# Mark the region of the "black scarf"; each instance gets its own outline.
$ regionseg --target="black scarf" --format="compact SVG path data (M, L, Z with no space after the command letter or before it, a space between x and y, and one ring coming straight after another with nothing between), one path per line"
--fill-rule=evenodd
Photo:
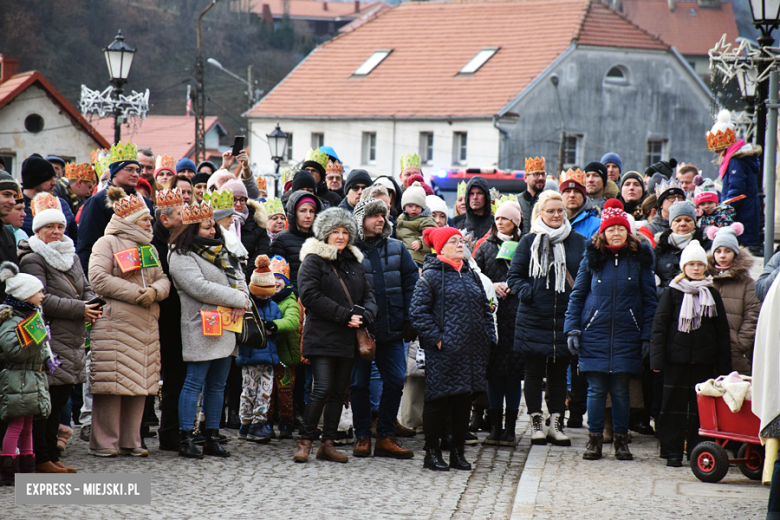
M4 305L7 305L23 313L27 316L31 315L40 309L37 306L25 301L18 300L9 294L4 301Z

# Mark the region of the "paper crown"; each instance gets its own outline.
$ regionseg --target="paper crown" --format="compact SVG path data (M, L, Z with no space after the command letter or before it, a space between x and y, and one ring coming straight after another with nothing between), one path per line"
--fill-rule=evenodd
M50 193L42 192L32 200L30 204L33 217L45 210L54 209L61 212L62 210L61 204L59 198Z
M282 182L283 185L292 180L294 176L295 170L292 168L287 168L281 172L281 176Z
M17 183L15 198L16 205L17 204L22 203L24 202L24 198L20 185L19 187Z
M112 145L110 152L110 164L125 161L137 161L137 148L135 144L129 142L124 144L120 142Z
M100 149L96 150L93 150L91 154L91 162L93 165L96 174L99 179L104 173L108 171L110 162L110 151L107 149Z
M459 198L462 196L466 197L466 193L467 183L463 181L457 184L457 197Z
M175 173L176 171L176 161L174 157L169 155L159 155L155 162L155 173L163 169L169 170Z
M181 206L183 206L183 198L181 190L177 188L173 190L168 189L159 191L156 194L156 203L157 209L169 209Z
M267 179L263 176L261 175L256 178L256 184L259 190L262 191L267 192Z
M525 173L527 174L531 173L544 172L546 171L545 165L545 161L544 157L537 157L533 158L525 158Z
M313 161L318 163L324 168L326 167L329 159L327 153L322 152L318 149L311 149L306 153L305 161Z
M511 201L517 202L517 200L514 196L505 194L492 199L491 206L492 212L494 215L496 211L504 202ZM491 197L492 193L494 188L491 188ZM498 195L498 191L496 189L496 195Z
M141 211L148 209L142 197L134 194L124 197L115 203L114 203L113 208L115 213L122 218L127 218Z
M402 171L407 168L413 167L414 168L421 168L421 160L419 156L415 153L409 153L411 154L402 155L401 160L401 169Z
M189 206L185 205L182 210L182 223L186 225L195 224L213 218L213 210L210 204L208 204L205 200L201 203L196 202Z
M331 174L336 174L343 175L343 164L337 160L333 160L329 159L326 166L326 175Z
M234 196L232 190L215 190L211 192L204 192L203 201L205 203L210 203L213 210L234 209Z
M68 163L66 166L65 177L70 180L74 181L95 182L96 180L96 174L95 169L91 163L82 163L78 164L74 163Z
M275 214L281 214L285 215L285 211L283 206L281 200L277 198L268 199L265 203L265 206L268 217Z
M659 183L655 187L655 192L656 196L660 199L661 195L665 192L671 189L677 189L684 192L682 185L675 177L670 180L665 180Z
M710 151L718 151L733 145L737 140L736 134L734 129L728 128L724 131L719 130L714 133L708 131L706 135L708 147Z
M559 186L563 186L564 182L575 182L579 184L584 187L585 185L585 174L578 168L575 170L569 169L565 172L561 173Z
M276 254L271 260L269 266L273 274L282 276L289 285L290 268L289 263L282 257Z

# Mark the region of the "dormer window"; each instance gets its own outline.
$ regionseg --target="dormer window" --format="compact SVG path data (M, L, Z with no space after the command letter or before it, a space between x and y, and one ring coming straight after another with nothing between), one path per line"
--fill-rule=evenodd
M378 50L371 55L353 74L355 76L366 76L376 68L392 51L392 49L385 49L383 50Z
M459 72L460 75L472 74L478 71L488 60L492 58L499 49L499 47L486 47L479 51Z

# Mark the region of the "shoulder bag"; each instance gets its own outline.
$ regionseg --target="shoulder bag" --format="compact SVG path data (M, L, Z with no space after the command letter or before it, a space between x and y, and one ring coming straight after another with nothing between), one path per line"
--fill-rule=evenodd
M236 336L238 346L254 349L264 349L267 345L267 337L265 329L253 299L250 297L250 306L245 312L243 319L242 331Z
M358 345L359 354L362 359L369 362L374 360L376 356L376 347L374 338L365 327L359 327L356 331L356 337ZM333 264L329 264L337 277L342 287L348 302L353 309L354 305L349 292L345 284L339 274L337 270Z

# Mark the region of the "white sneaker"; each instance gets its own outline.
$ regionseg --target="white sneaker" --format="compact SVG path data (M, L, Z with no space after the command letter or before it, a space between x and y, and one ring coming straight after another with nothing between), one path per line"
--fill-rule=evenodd
M531 441L532 445L547 445L547 437L545 432L545 428L543 422L542 413L536 413L532 415L532 434Z
M559 446L571 446L571 441L563 432L563 415L555 413L557 414L551 414L550 419L550 426L547 435L547 440L553 444Z

